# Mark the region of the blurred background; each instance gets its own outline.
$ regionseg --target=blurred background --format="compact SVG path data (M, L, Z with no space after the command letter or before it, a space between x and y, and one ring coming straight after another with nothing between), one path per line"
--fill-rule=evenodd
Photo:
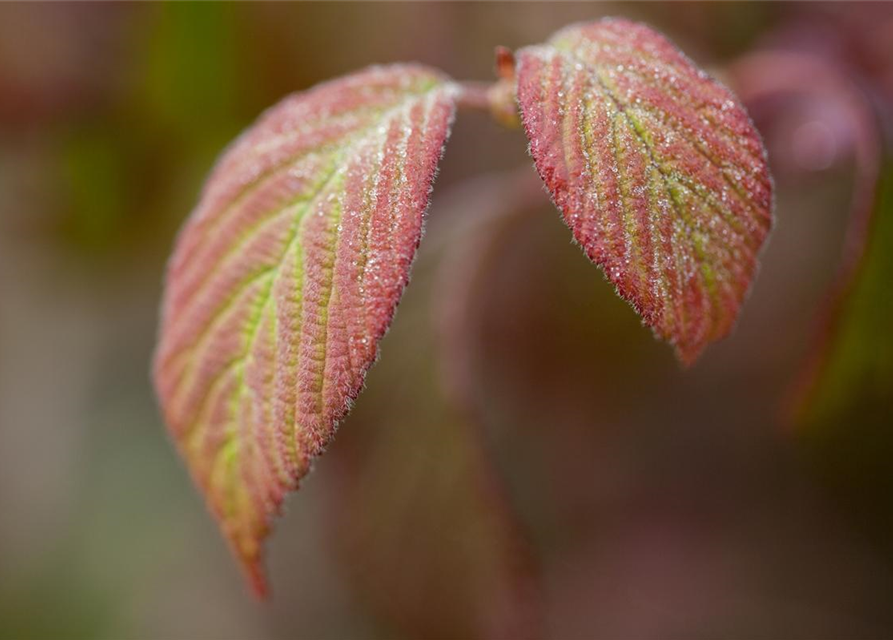
M893 261L893 173L888 162L893 93L893 4L679 4L98 4L0 4L0 637L5 638L712 638L877 638L893 636ZM255 601L166 435L148 379L164 266L177 229L195 202L204 177L223 146L283 95L376 62L419 60L461 79L492 79L493 47L534 44L568 23L606 15L643 20L666 34L697 62L740 93L766 140L777 188L776 225L736 331L685 372L583 256L539 185L521 132L502 129L480 113L460 113L436 183L428 226L407 293L354 411L281 520L267 550L274 599Z

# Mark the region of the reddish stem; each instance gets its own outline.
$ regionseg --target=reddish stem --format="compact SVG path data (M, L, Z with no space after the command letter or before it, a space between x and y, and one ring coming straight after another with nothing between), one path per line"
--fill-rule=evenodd
M491 111L490 90L495 84L491 83L472 81L457 83L461 90L458 101L459 107L481 110L488 112Z

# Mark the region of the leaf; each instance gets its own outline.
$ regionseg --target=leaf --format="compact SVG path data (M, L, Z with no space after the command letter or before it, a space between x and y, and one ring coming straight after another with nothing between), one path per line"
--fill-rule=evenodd
M805 122L822 122L835 132L837 159L851 158L854 166L847 227L838 271L817 313L808 357L787 396L782 417L786 426L794 429L811 470L836 499L842 510L886 545L893 530L893 474L889 463L893 453L893 338L889 329L893 322L893 294L888 280L893 268L893 157L885 138L882 114L875 108L870 86L849 60L836 57L839 52L801 50L786 48L757 50L737 60L729 69L742 98L770 130L790 129L798 105L809 104ZM803 164L789 161L788 174L804 170ZM785 141L777 140L780 161L785 160Z
M863 244L859 251L851 253L854 261L843 265L839 286L835 287L832 302L824 311L824 321L807 370L802 374L791 418L818 464L843 493L841 504L882 521L885 543L893 527L893 475L889 464L893 449L893 342L890 329L893 324L893 296L890 285L890 275L893 271L893 161L888 157L882 161L881 174L867 215L851 218L851 237L856 236Z
M266 113L225 152L210 176L198 204L180 234L167 273L159 343L154 362L154 381L169 429L258 594L265 592L261 545L285 496L309 470L312 459L322 452L359 391L404 288L420 237L430 188L454 112L454 85L435 71L414 64L372 68L288 97Z
M383 360L369 389L375 401L363 404L351 418L356 426L348 438L340 438L327 461L326 480L332 540L356 599L385 626L379 636L427 639L542 638L543 603L538 564L526 532L511 504L499 469L489 452L483 423L454 402L438 373L442 362L436 326L431 321L432 303L443 295L437 284L446 254L461 246L450 241L434 254L435 244L428 244L413 274L420 286L406 302L395 338L402 348L400 356ZM437 217L441 240L467 212L443 207ZM467 214L486 213L472 205Z
M756 257L772 224L772 185L763 144L742 106L728 90L702 72L663 37L644 26L618 19L567 27L554 35L546 45L527 47L517 52L518 102L535 164L578 243L658 336L672 343L683 363L691 364L709 342L729 334L756 269Z
M442 639L509 638L541 638L542 602L535 561L480 440L479 427L461 419L440 399L434 398L436 410L416 404L407 414L403 406L391 408L395 413L364 429L366 447L344 462L336 499L340 502L332 533L352 588L364 605L408 638Z

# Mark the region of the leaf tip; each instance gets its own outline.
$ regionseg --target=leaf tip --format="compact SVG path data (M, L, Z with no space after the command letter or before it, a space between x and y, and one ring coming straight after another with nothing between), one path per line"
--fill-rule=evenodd
M257 599L261 601L267 601L270 597L270 592L269 585L265 571L260 558L249 559L247 558L241 558L243 569L246 574L247 579L252 592Z
M250 590L255 597L261 601L269 599L270 593L269 583L264 562L263 545L269 531L266 527L262 530L250 532L233 527L224 520L220 520L224 536L241 569Z
M706 342L693 345L686 345L674 344L674 352L683 370L687 370L694 366L706 347Z

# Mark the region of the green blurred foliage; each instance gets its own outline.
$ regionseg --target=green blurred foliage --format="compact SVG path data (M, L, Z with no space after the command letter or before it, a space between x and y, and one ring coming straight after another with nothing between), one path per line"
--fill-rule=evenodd
M250 90L251 75L249 65L251 61L241 54L247 35L242 28L247 8L238 4L179 3L155 6L151 18L152 37L147 39L146 55L136 102L140 107L180 135L201 138L232 125L244 98L240 94Z
M63 233L67 241L78 247L88 255L97 254L117 245L123 230L124 217L121 213L128 210L128 196L132 191L127 183L132 174L127 165L130 158L116 136L101 126L98 130L79 128L61 142L62 148L59 153L61 165L61 179L66 188L64 197L70 207L70 212L63 222Z

